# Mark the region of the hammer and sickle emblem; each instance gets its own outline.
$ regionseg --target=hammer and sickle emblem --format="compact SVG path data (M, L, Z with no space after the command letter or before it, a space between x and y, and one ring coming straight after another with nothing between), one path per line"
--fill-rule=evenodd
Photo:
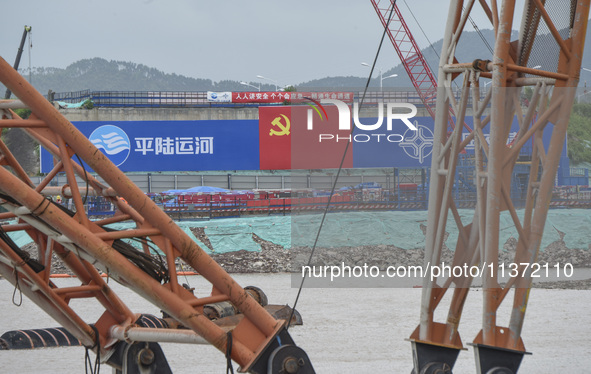
M271 136L275 135L276 136L290 135L290 121L288 117L282 114L279 115L285 120L285 125L281 122L281 118L280 117L276 117L272 122L272 126L274 126L280 130L276 130L272 128L271 127L269 135Z

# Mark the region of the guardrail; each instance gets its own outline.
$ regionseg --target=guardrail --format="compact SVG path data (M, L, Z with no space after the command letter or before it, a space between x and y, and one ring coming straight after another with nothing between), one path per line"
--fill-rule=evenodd
M75 103L90 99L95 107L140 107L162 108L171 107L180 108L203 107L257 107L261 105L278 105L276 104L212 102L208 101L206 91L99 91L83 90L71 92L51 93L51 100ZM364 105L375 105L379 102L399 102L410 103L420 108L425 106L415 90L402 90L400 91L386 91L382 92L368 91L365 96ZM356 92L354 100L359 101L364 92ZM486 94L483 90L482 95Z

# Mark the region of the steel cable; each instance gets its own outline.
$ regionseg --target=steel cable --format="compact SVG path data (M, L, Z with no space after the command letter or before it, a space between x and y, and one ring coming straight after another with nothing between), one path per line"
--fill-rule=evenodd
M336 176L332 185L326 206L324 210L318 230L316 234L313 246L308 259L307 266L310 266L317 246L321 231L331 204L339 177L343 167L351 142L351 136L350 136L345 148ZM359 111L361 110L378 58L394 12L394 8L396 4L396 0L393 0L388 18L372 65L363 93L359 106ZM292 319L293 319L297 304L301 295L301 292L306 279L306 276L304 272L290 315L290 316L287 322L286 330L288 330ZM352 127L350 135L355 131L355 127Z

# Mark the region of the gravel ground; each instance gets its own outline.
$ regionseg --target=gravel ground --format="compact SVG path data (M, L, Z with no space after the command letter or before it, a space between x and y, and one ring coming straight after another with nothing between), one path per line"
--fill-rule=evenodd
M215 253L211 255L228 273L268 273L289 272L307 264L310 258L311 248L307 247L299 247L288 250L277 244L264 240L253 233L253 240L261 245L261 252L252 252L243 250L219 254ZM407 250L399 248L393 245L378 245L337 248L316 248L310 264L315 265L339 265L343 263L350 266L360 265L377 266L381 269L385 269L390 265L399 266L422 265L424 250L420 249ZM562 239L552 243L539 253L538 260L541 266L547 263L551 266L557 263L570 263L576 268L591 268L591 249L568 249ZM591 279L579 281L546 282L535 287L557 288L591 289ZM513 262L517 240L511 237L504 245L500 257L501 261L507 264ZM202 228L196 227L191 229L195 236L210 249L212 249L210 241ZM71 273L67 267L63 265L59 259L54 256L53 268L55 273ZM453 252L445 247L441 260L447 264L451 264L453 259ZM36 247L33 243L22 248L31 253L32 257L36 257ZM181 267L179 261L178 268L182 270L190 270L186 265Z

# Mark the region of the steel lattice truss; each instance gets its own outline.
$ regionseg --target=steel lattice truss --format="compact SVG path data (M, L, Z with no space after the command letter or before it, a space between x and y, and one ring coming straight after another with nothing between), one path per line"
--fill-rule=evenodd
M435 109L437 101L437 81L418 45L409 27L402 16L401 12L396 4L396 0L371 0L373 6L397 54L424 106L433 119L435 116ZM450 112L448 133L454 130L455 125L453 119L454 115L452 107L449 107ZM469 130L469 126L464 126Z
M391 0L371 0L372 3L383 25L386 29L387 34L395 49L413 85L431 116L435 118L435 108L437 93L437 83L436 79L428 65L409 28L401 14L399 8ZM392 10L392 6L394 7L391 19L390 14ZM388 23L390 17L390 23Z
M293 343L286 329L287 316L277 320L255 299L257 294L241 287L151 200L118 169L80 132L4 60L0 58L0 80L20 100L0 101L0 128L21 128L55 156L55 166L39 185L35 186L4 143L0 141L0 189L0 205L9 212L0 213L0 219L15 218L17 223L2 226L0 245L0 273L64 327L84 345L100 352L102 357L112 357L108 362L121 370L122 360L115 352L121 344L135 340L211 344L231 357L245 372L266 373L274 355L282 356L280 366L296 363L297 373L313 372L310 363ZM168 314L166 331L137 326L140 316L131 311L122 299L117 296L101 276L100 271L137 293ZM211 294L205 297L197 297L179 283L175 263L179 258L211 283ZM119 208L115 216L92 222L85 213L84 195L104 196ZM50 279L53 272L51 260L55 254L81 281L81 286L59 287ZM102 305L104 312L97 321L84 321L70 304L71 299L92 298ZM204 314L204 306L226 301L241 313L226 324L216 323ZM28 256L9 239L5 232L25 231L38 246L37 256ZM58 194L73 199L74 209L68 211L45 196ZM108 224L130 220L135 222L135 228L118 231L107 228ZM49 183L60 172L66 175L68 184L50 188ZM28 108L33 112L28 119L22 119L14 112L14 108ZM124 243L123 239L140 240L144 251L135 250ZM104 182L87 173L77 160L83 160ZM154 254L156 249L161 254L162 262ZM79 185L76 177L84 181L86 186Z
M536 262L556 174L578 82L589 9L589 0L569 1L532 0L525 2L524 19L521 24L519 40L511 41L516 1L454 0L451 4L441 53L430 182L428 221L426 239L425 266L440 264L446 226L455 224L460 231L452 266L478 266L493 270L484 272L482 329L473 341L479 373L515 373L526 350L521 335L532 278L532 265ZM462 310L472 279L464 273L459 277L424 279L419 325L412 335L415 373L431 372L436 367L450 373L458 353L464 347L458 331ZM455 51L469 16L477 7L482 8L494 27L495 41L493 61L457 61ZM461 152L472 142L474 146L474 172L477 189L477 204L471 223L462 221L452 194L454 179ZM504 280L499 279L499 220L502 211L508 211L519 235L514 263L519 265L518 275ZM523 146L529 142L533 147L524 213L518 213L510 197L511 175ZM455 114L455 122L463 122L466 116L474 116L473 130L463 139L460 125L448 133L449 109L450 104ZM453 288L446 323L436 322L433 314L449 288ZM503 301L509 302L511 293L513 306L509 326L498 326L497 311ZM534 88L531 100L526 104L520 99L524 85ZM457 101L451 89L455 80L461 81L462 93ZM484 99L480 93L482 80L493 80ZM515 117L520 127L516 138L510 138L510 128ZM530 59L537 54L546 58L542 66L534 66ZM552 134L548 145L542 142L542 131ZM483 131L487 126L491 135L487 143Z

